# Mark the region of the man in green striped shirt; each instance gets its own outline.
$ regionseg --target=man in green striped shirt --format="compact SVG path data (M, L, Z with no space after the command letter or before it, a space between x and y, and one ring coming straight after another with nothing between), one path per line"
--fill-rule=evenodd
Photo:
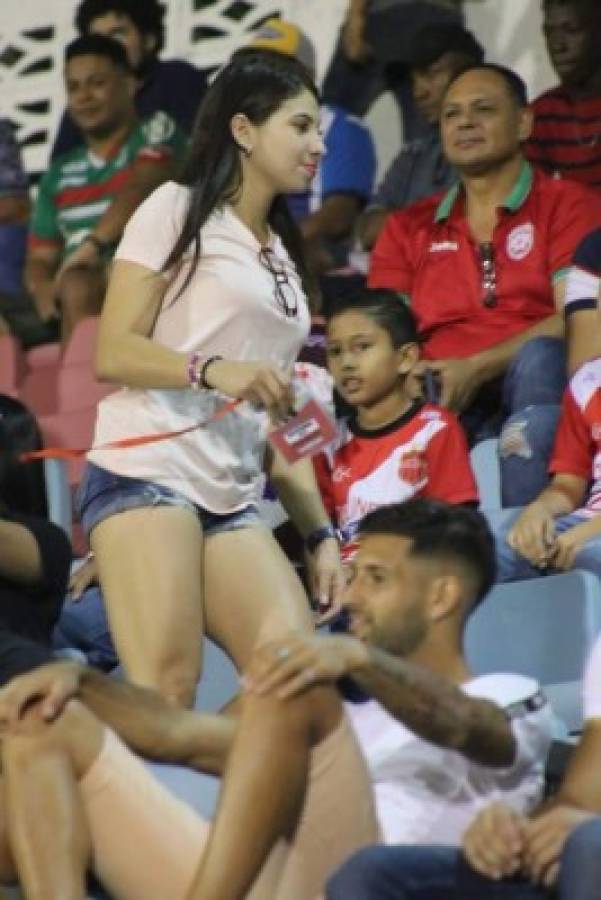
M67 48L65 56L65 80L69 111L81 130L85 143L56 159L41 179L30 229L25 275L26 284L44 321L60 317L62 341L67 341L76 325L83 317L99 314L105 290L107 265L130 215L148 194L172 175L185 146L185 138L171 118L160 111L142 123L137 118L134 105L135 82L123 47L112 39L96 34L74 40Z

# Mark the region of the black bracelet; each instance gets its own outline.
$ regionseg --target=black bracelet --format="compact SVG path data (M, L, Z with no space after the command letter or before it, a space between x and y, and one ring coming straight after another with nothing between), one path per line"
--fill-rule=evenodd
M316 529L306 536L305 540L305 544L309 552L313 553L316 549L324 540L332 538L338 539L337 532L333 525L330 524Z
M206 373L209 366L214 362L219 361L223 359L223 357L219 355L213 355L204 361L204 362L200 368L198 375L198 383L204 388L210 390L214 388L206 382Z

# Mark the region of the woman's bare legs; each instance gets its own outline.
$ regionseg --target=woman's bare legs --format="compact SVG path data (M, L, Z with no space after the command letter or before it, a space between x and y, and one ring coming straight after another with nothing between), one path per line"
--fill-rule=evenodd
M308 630L313 627L304 587L269 530L261 527L244 528L212 535L203 541L199 523L190 510L162 506L129 511L106 519L94 529L90 540L98 558L99 572L115 646L130 680L158 690L167 701L190 706L200 673L204 614L209 635L228 653L240 671L245 667L258 640L273 639L295 630Z
M97 556L99 574L113 638L120 659L129 678L135 683L158 690L166 700L181 706L192 705L201 669L203 622L202 591L202 529L192 510L178 507L158 506L131 510L109 517L96 526L91 535L91 544Z
M34 900L82 900L85 896L85 878L91 850L88 827L78 787L78 780L88 769L101 750L103 727L78 703L72 701L57 721L51 725L35 720L35 713L29 715L28 733L3 738L2 759L5 778L4 798L10 845L25 896Z
M260 526L215 534L206 538L204 556L205 588L205 611L207 632L230 656L240 671L245 669L255 645L284 636L292 631L308 631L314 628L306 593L294 569L269 530Z

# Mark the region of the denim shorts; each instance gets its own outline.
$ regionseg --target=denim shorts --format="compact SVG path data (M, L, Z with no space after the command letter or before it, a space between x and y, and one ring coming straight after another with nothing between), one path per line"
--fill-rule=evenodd
M184 495L178 492L150 481L124 476L109 471L92 463L88 463L77 492L76 501L77 512L85 532L89 535L95 526L109 517L128 510L147 507L168 506L180 507L192 510L196 514L205 536L262 524L262 520L256 505L250 504L240 510L224 514L213 513L196 504Z

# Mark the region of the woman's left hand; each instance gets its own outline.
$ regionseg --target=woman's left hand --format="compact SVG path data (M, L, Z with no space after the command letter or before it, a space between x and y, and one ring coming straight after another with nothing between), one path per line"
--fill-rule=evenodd
M335 538L329 538L320 542L312 553L307 553L307 564L311 596L319 603L319 617L316 624L325 623L336 616L342 608L342 595L345 584L345 578L341 561L339 541Z

